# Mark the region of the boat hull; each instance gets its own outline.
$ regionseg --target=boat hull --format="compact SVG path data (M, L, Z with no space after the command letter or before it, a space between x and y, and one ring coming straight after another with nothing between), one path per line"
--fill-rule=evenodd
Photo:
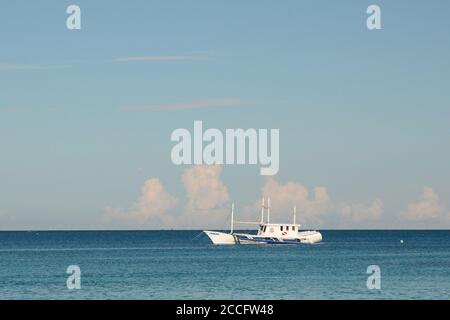
M204 232L210 239L215 245L234 245L236 244L236 240L234 235L226 233L219 232L213 231L204 231Z
M322 241L322 236L319 232L315 231L307 231L298 233L298 237L294 238L283 238L259 236L255 235L247 234L232 234L213 231L204 231L205 233L215 245L262 245L266 244L269 245L289 245L312 244Z
M321 233L316 231L306 231L302 232L299 232L299 239L304 243L312 244L316 243L321 242L323 238Z

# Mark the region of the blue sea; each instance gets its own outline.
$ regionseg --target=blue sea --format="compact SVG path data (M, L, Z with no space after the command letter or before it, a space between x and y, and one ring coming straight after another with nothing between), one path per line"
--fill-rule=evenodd
M213 246L207 237L195 231L45 231L39 232L0 232L0 299L450 299L450 231L322 231L324 242L314 245L286 246ZM81 290L68 290L66 283L69 276L66 272L69 265L78 265L81 271ZM381 290L368 290L367 285L367 268L371 265L379 266L381 273Z

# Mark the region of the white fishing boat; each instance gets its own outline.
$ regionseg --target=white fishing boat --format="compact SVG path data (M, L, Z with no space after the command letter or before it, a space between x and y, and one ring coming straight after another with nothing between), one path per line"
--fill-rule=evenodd
M204 232L211 240L216 245L236 245L240 244L244 245L249 244L288 244L292 245L305 244L313 244L322 241L322 236L320 232L314 231L300 231L301 224L296 224L296 206L293 210L293 223L286 223L282 224L278 223L270 223L270 199L267 199L267 207L265 204L265 200L263 197L261 212L261 221L257 222L252 222L234 221L234 204L232 204L231 215L231 229L229 233L205 230ZM259 226L257 234L240 233L234 232L234 224L257 225ZM264 221L265 211L267 209L267 222Z

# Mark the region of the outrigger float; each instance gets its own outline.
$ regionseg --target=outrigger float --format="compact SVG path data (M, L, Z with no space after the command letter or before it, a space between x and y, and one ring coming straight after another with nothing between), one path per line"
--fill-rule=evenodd
M270 197L267 201L267 207L265 204L265 200L263 197L261 212L261 222L252 222L234 221L234 203L232 204L231 215L231 229L230 233L204 230L204 233L210 238L214 245L230 245L271 244L288 244L292 245L307 244L313 244L322 241L322 236L320 232L314 231L300 231L301 224L296 224L296 207L294 207L293 214L293 224L278 224L270 223ZM234 223L235 224L258 225L259 227L257 234L237 233L234 232ZM265 210L267 210L267 222L264 222Z

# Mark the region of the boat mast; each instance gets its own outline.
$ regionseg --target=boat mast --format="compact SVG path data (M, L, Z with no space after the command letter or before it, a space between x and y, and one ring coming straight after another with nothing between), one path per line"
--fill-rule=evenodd
M296 206L294 206L293 213L293 223L295 226L296 222Z
M267 223L270 223L270 198L268 198L268 208L267 206L268 214Z
M231 223L230 234L232 234L234 230L233 231L234 227L234 202L232 203L231 212Z
M261 215L261 225L265 224L264 223L264 211L265 203L265 199L263 196L262 200Z

